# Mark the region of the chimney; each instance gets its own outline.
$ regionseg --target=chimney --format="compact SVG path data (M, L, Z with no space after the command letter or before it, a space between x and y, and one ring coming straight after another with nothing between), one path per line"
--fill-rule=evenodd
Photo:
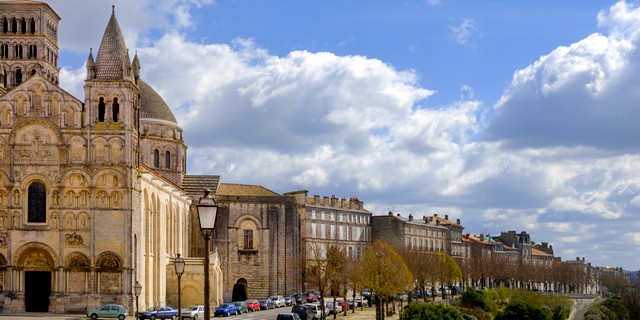
M319 195L315 195L313 196L314 198L314 204L317 205L319 204Z
M336 195L332 195L331 198L330 206L333 207L335 207L338 199L334 196Z
M445 215L445 220L448 220L448 214Z
M408 217L408 221L413 221L413 216L411 212Z
M433 217L437 217L436 218L439 216L435 213L434 212Z
M456 221L457 224L460 225L461 225L461 219L458 218Z
M323 196L323 201L324 199L323 203L324 201L323 205L328 206L329 204L329 197L327 196Z

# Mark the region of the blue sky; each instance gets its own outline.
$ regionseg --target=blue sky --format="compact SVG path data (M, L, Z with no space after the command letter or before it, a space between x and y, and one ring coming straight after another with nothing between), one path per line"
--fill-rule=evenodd
M240 1L185 0L131 1L116 0L116 14L130 50L140 55L142 78L164 96L184 130L185 141L189 146L189 174L220 174L223 182L261 185L280 193L301 189L323 196L359 197L374 214L386 214L390 209L405 215L447 214L453 219L461 218L466 232L477 234L512 230L531 232L533 242L549 242L564 260L582 256L594 264L637 270L640 265L640 195L639 90L637 78L640 70L640 10L635 2L597 1ZM50 4L60 13L61 85L78 97L83 97L84 63L91 47L96 51L111 12L111 1L75 0Z

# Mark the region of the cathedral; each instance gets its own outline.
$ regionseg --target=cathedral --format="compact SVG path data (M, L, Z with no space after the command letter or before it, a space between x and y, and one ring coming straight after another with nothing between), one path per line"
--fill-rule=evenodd
M97 53L89 52L86 64L85 98L78 99L59 87L58 44L58 25L61 18L47 3L33 1L1 1L0 6L0 256L0 303L7 312L29 311L63 313L82 312L105 303L122 303L133 313L135 309L134 301L139 299L141 309L177 300L173 260L179 252L186 257L187 265L183 283L186 290L185 303L202 303L203 253L198 257L187 255L194 243L192 234L200 229L190 209L194 196L181 187L186 174L186 148L179 125L167 104L140 76L141 65L137 55L131 59L113 9ZM210 268L212 280L212 304L220 302L222 277L215 253ZM140 296L135 298L132 289L137 282L143 287Z
M182 130L170 108L159 94L141 78L142 63L136 53L131 57L112 7L98 51L88 50L83 98L74 97L59 86L58 28L61 18L49 4L40 1L0 0L0 311L7 312L81 313L106 303L124 304L130 313L161 305L178 306L178 281L173 262L179 253L187 262L180 286L182 306L203 303L204 289L202 285L205 269L210 273L210 302L212 306L236 297L231 295L240 287L251 298L297 292L303 287L299 268L301 211L293 197L281 195L259 186L220 183L219 175L187 175L187 150ZM212 189L220 206L209 252L205 252L194 204L202 194L204 188ZM209 255L210 265L204 266L204 255ZM133 289L139 285L142 289L138 296Z

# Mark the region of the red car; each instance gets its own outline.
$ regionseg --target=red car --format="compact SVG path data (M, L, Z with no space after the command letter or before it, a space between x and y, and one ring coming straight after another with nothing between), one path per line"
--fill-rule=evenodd
M245 302L249 311L253 312L254 311L260 311L260 304L258 300L256 299L249 299L245 301Z

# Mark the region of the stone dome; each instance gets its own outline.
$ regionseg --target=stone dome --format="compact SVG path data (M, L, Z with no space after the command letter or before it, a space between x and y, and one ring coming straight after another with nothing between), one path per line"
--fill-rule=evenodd
M175 117L167 104L161 96L149 85L145 82L139 79L138 84L141 93L140 110L140 118L144 119L163 120L177 125L178 124Z

